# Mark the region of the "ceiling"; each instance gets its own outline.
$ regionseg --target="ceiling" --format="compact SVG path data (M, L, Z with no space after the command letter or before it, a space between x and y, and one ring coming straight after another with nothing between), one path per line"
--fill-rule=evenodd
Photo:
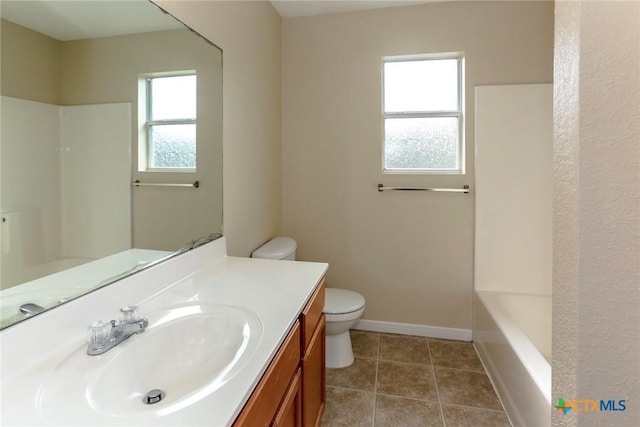
M340 0L269 0L282 18L286 18L347 12L393 7L413 5L433 2L442 0Z
M183 25L146 0L113 0L109 1L87 0L52 1L48 0L1 0L0 5L0 13L2 18L62 41L114 36L128 34L177 29L184 29Z
M67 0L63 1L43 0L0 0L0 9L2 18L63 41L101 37L184 28L181 24L152 4L147 0ZM446 0L269 0L281 17L286 18L347 12L412 5Z

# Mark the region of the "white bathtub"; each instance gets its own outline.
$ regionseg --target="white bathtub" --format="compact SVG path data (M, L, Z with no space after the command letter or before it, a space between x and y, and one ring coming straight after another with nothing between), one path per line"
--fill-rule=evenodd
M539 426L551 426L551 296L530 295L488 291L476 291L474 301L474 316L473 338L476 349L497 391L514 426L538 427Z

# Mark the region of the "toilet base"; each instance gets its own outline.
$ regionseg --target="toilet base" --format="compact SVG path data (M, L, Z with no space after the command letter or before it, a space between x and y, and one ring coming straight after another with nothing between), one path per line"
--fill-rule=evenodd
M338 334L326 336L326 368L342 368L347 367L353 364L354 358L349 330Z

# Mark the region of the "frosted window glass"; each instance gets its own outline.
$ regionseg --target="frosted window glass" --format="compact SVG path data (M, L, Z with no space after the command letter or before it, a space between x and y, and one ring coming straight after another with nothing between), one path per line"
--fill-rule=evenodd
M452 59L439 60L410 61L400 62L384 62L384 113L403 112L452 111L458 110L458 59Z
M151 79L151 120L182 119L196 119L196 75L185 76L157 78Z
M151 147L150 164L151 168L196 168L196 124L180 124L178 125L154 125L151 129L151 134L153 143Z
M458 147L459 129L458 118L452 117L440 117L436 118L402 118L385 120L385 169L426 169L455 170L459 168L458 161Z

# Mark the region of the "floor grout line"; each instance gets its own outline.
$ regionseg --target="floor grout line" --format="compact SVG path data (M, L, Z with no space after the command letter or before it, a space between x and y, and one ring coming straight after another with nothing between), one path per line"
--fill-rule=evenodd
M416 401L417 402L434 403L438 404L441 403L437 400L427 399L423 399L415 397L408 397L391 394L387 393L383 393L377 392L376 395L398 398L406 400Z
M378 393L377 387L378 381L378 369L380 357L380 345L381 339L379 332L377 335L377 342L376 362L375 366L374 387L374 401L372 419L372 427L375 427L376 417L375 415L378 403L377 395Z
M332 388L344 390L353 391L361 393L375 394L375 392L366 390L350 388L348 387L332 385L327 385L327 387Z
M435 386L436 390L436 394L439 406L440 415L443 427L446 427L446 420L444 414L443 404L441 400L439 390L438 383L436 375L436 371L434 363L433 355L431 351L431 346L429 340L427 340L428 344L429 357L431 362L431 368Z
M434 369L443 369L461 371L473 373L478 373L483 374L488 376L486 372L487 371L481 370L467 369L463 368L449 367L439 366L433 365Z
M487 408L473 406L463 405L452 403L448 403L445 405L449 406L453 406L462 408L466 408L475 410L479 410L496 413L507 413L503 410L498 410Z

